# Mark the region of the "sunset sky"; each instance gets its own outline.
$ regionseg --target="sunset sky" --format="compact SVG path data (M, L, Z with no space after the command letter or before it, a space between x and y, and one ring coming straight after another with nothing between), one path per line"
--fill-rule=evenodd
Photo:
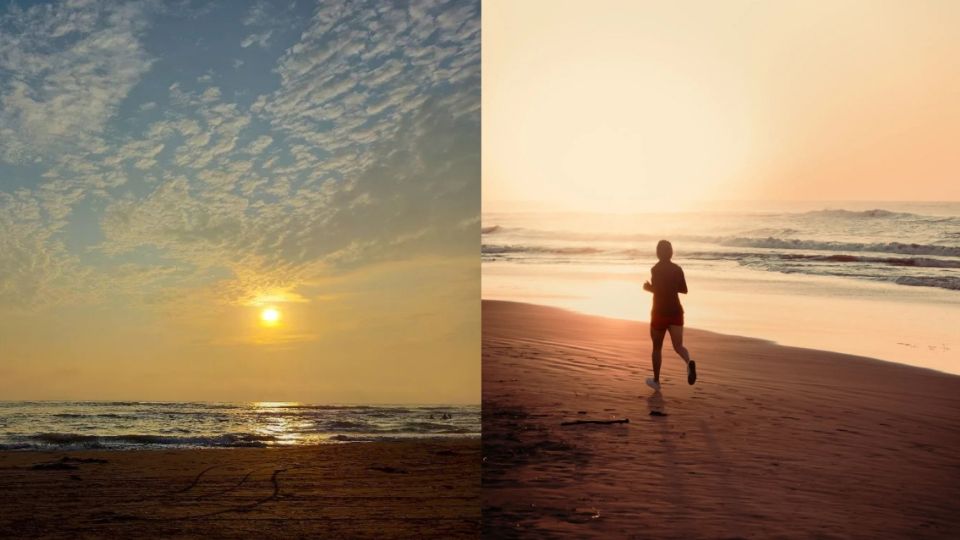
M851 1L838 2L654 1L488 0L483 10L483 197L485 210L510 209L509 203L524 203L525 207L601 211L624 211L691 207L726 200L960 200L960 31L960 3L947 0L910 2Z
M74 0L66 2L5 3L0 12L0 395L4 399L294 400L327 403L474 403L479 401L479 278L480 8L477 2L352 3L336 2L104 2ZM276 309L277 322L261 318L268 308Z

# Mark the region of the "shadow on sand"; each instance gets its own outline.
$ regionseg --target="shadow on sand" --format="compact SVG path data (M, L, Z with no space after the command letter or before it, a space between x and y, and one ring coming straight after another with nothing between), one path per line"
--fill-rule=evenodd
M661 390L655 390L653 394L647 397L647 402L650 416L667 416L665 402Z

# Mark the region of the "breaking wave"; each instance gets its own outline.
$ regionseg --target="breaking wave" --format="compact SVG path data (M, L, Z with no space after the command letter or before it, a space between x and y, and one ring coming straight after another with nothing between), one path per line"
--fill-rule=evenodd
M901 276L894 280L897 284L911 286L935 287L944 289L960 291L960 277L940 276Z
M737 237L678 237L682 240L690 240L705 243L713 243L719 246L766 249L819 251L884 253L903 255L922 255L946 257L960 257L960 247L939 245L894 242L882 243L856 243L775 238ZM524 254L582 255L601 254L622 255L630 257L648 257L652 255L651 250L624 249L614 250L580 246L563 247L518 245L483 244L480 251L484 255ZM720 254L728 256L735 255L721 252ZM906 261L904 265L914 265Z
M731 261L740 265L774 272L837 276L884 281L901 285L960 290L960 277L955 273L960 267L960 248L954 237L959 231L952 231L952 224L945 228L939 226L928 235L930 242L872 241L861 242L794 238L788 236L800 232L792 228L751 228L747 233L721 236L689 235L676 234L668 237L692 249L682 253L682 260ZM654 262L651 248L637 249L637 242L660 238L660 234L587 233L550 231L518 228L505 229L496 226L497 242L484 242L480 250L484 262L510 261L525 263L558 264L599 262L616 265ZM822 216L877 219L881 218L926 217L915 214L900 213L877 209L861 212L842 210L824 210L811 213ZM759 236L764 232L778 233L785 236Z
M274 436L249 433L235 433L212 436L186 436L182 437L147 434L113 435L91 435L75 433L41 433L33 435L20 436L11 442L0 446L11 448L32 448L36 449L56 448L105 449L155 447L174 447L181 448L204 447L264 447L278 441Z
M869 219L884 218L922 218L931 217L905 212L898 212L882 209L874 209L870 210L856 211L841 209L825 209L806 212L803 214L809 216L851 219L865 218Z
M871 252L913 255L926 255L956 257L960 257L960 247L950 246L897 242L877 243L859 243L773 238L729 237L717 239L717 243L722 246L776 249Z
M260 447L320 444L330 442L446 437L477 437L480 432L480 411L478 406L433 406L270 404L230 404L122 402L52 402L1 402L3 413L0 417L0 449L95 449Z
M583 247L558 247L526 246L500 245L488 245L484 244L482 247L482 254L491 254L489 255L516 253L539 254L574 255L585 255L602 253L605 251L597 248Z

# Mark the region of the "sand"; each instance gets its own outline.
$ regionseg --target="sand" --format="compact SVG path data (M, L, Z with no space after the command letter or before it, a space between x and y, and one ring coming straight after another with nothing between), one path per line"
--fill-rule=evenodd
M480 441L460 440L452 441L353 444L274 449L233 449L53 452L0 452L0 538L476 538L480 530Z
M685 343L698 364L699 382L688 387L683 363L666 344L660 394L643 384L651 372L649 330L647 324L587 316L551 308L513 303L483 302L483 534L490 537L705 538L960 538L960 377L843 354L779 346L771 342L685 329ZM629 419L629 423L560 425L575 420Z

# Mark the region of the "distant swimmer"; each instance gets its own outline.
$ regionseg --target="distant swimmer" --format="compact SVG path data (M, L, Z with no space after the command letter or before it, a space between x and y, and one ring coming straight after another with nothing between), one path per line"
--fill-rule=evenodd
M688 384L692 385L697 381L696 366L683 344L684 312L677 293L687 294L688 290L682 268L671 261L673 253L672 244L668 241L662 240L657 244L656 251L659 262L651 268L651 280L644 283L643 289L654 294L651 315L650 331L653 344L652 360L654 377L646 379L646 383L655 390L660 390L660 371L662 359L662 348L665 335L669 330L672 343L674 349L687 365L687 376Z

